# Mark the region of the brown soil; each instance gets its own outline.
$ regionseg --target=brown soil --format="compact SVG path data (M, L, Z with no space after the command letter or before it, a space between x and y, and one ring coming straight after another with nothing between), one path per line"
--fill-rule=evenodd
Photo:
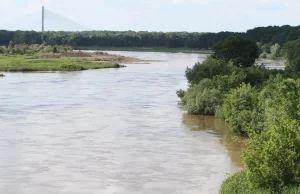
M88 53L83 52L79 51L77 52L73 51L68 51L70 52L65 52L60 55L63 57L93 57Z
M91 61L97 63L102 62L106 62L122 64L147 64L153 62L161 62L163 61L158 61L144 60L132 57L123 56L119 55L111 54L104 52L99 52L89 53L78 51L68 51L70 52L65 52L61 54L50 54L41 56L40 58L45 59L64 58L72 58L70 57L79 58L84 58L80 60L87 61L86 57L87 58L91 59Z

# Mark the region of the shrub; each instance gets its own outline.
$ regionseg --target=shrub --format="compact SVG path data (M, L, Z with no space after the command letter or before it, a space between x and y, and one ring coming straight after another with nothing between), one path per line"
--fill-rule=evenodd
M177 96L181 99L183 99L184 95L185 95L185 91L181 89L176 92Z
M256 108L257 102L257 92L255 88L254 88L249 84L245 84L243 83L240 87L236 89L232 89L228 95L226 97L224 101L223 110L225 118L225 121L232 127L233 131L241 135L247 135L247 130L250 126L250 124L252 120L252 113L255 108Z
M300 184L300 124L295 120L288 120L280 118L274 118L274 124L267 126L267 129L262 131L261 134L251 133L248 142L248 149L243 155L243 160L247 167L247 177L252 187L272 188L279 192L283 186Z
M239 172L227 178L222 184L220 190L220 194L275 194L277 193L271 190L273 189L259 188L260 187L253 188L250 183L246 176L246 170ZM297 185L292 185L284 187L280 191L281 194L300 194L300 185L296 184Z
M225 63L215 59L209 57L201 63L197 63L191 68L187 68L185 73L189 84L194 85L192 84L197 84L202 80L206 78L210 79L218 75L227 75L232 73L234 68L229 66Z
M233 88L239 87L241 83L243 83L246 77L246 75L242 72L236 73L235 71L228 75L218 75L213 77L213 83L215 87L223 93L227 93Z
M283 53L285 56L287 61L287 65L286 69L293 72L297 72L300 71L300 39L297 40L288 42L284 45L283 49Z
M191 86L187 91L184 96L182 100L183 107L188 113L193 114L214 115L216 110L219 105L220 107L221 92L215 88L214 89L213 82L213 81L209 79L203 79L199 84Z
M260 54L259 58L266 59L268 56L269 55L265 52L264 52Z
M60 70L63 71L80 71L85 69L82 67L82 66L74 64L69 64L65 65L61 65L61 66Z

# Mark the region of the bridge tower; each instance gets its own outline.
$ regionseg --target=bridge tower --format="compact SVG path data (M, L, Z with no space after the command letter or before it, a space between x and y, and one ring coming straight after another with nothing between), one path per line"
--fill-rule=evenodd
M44 18L45 20L44 14L45 16L44 6L42 6L42 32L44 32Z

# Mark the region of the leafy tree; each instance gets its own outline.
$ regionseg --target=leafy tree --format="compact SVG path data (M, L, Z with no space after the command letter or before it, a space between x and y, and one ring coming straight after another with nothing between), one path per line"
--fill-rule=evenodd
M6 52L6 48L1 46L0 47L0 54L4 54Z
M241 67L248 67L252 66L259 55L259 49L255 42L247 39L245 39L239 36L232 36L228 38L223 42L221 42L213 46L214 55L213 56L217 59L222 60L220 61L227 62L232 61L234 66Z
M300 126L298 121L282 119L279 117L275 117L273 123L275 124L268 125L266 130L262 131L262 134L251 133L248 142L248 148L242 157L247 167L247 175L252 187L258 187L271 188L278 192L283 186L296 184L300 184L300 132Z
M241 135L242 135L246 136L252 120L252 113L255 109L257 104L258 99L257 98L257 90L249 84L244 84L243 82L239 88L231 90L224 100L223 109L225 120L232 128L233 131Z
M215 76L211 79L206 78L201 80L199 84L193 84L185 93L181 90L177 92L178 96L181 97L183 106L185 110L191 114L214 115L221 105L222 105L224 96L231 88L238 87L242 83L245 78L245 76L242 72L238 74L234 72L230 75L221 75Z
M224 62L218 60L211 57L209 57L201 63L197 63L191 68L187 68L185 73L186 75L187 81L188 79L189 84L198 84L202 79L207 78L211 79L212 78L217 75L224 75L231 74L231 73L235 67L231 66L231 67L227 64Z
M267 58L268 54L265 52L264 52L260 54L259 58L263 58L263 59Z
M271 59L275 59L279 57L280 55L280 50L281 48L279 44L277 43L273 45L270 47L270 50L271 52L269 58Z
M300 70L300 39L293 41L291 41L285 44L283 50L283 54L285 55L287 62L287 70L294 72L299 72Z
M220 104L221 94L221 92L215 88L214 88L212 80L205 78L207 79L204 79L198 84L192 86L188 89L183 98L182 101L183 106L186 111L191 114L213 115Z

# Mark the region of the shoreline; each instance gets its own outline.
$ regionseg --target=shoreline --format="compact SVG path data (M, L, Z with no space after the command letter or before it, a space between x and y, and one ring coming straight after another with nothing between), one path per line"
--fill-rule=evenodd
M87 51L85 50L98 51L125 51L144 52L159 52L178 53L187 53L206 54L212 54L214 53L210 50L200 50L196 49L180 48L176 48L158 47L102 47L94 46L90 47L82 46L78 46L74 48L76 49L74 50L80 50Z

